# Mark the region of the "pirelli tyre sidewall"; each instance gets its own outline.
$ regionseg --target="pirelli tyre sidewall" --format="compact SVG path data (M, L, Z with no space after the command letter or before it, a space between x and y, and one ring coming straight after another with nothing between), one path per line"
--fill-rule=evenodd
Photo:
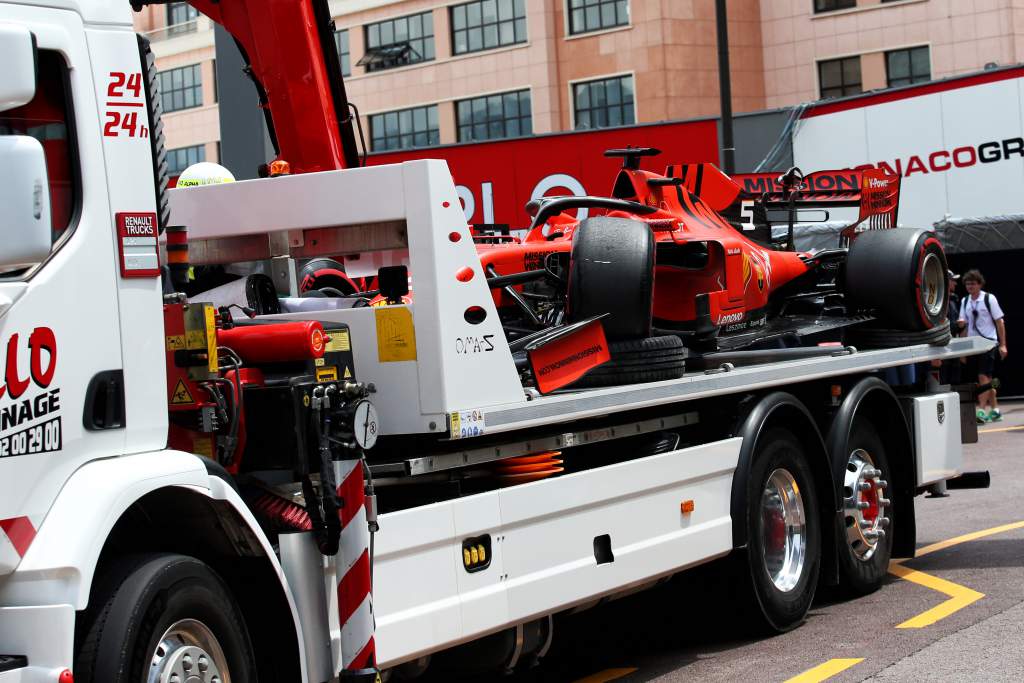
M933 232L921 229L897 228L884 230L870 230L857 234L850 248L845 269L845 287L847 297L852 309L869 311L878 316L880 325L888 328L910 331L925 331L946 324L948 295L947 280L947 261L941 244Z
M815 595L820 569L821 539L816 490L803 445L789 430L773 428L759 435L755 458L748 478L747 505L748 540L747 561L750 583L764 627L756 630L771 632L784 632L796 627L803 621Z

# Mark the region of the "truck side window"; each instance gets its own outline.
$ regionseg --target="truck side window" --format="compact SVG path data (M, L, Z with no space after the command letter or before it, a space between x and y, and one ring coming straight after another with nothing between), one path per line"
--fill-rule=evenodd
M66 63L56 51L38 50L37 91L32 101L23 106L0 113L0 135L28 135L40 141L44 149L49 186L52 226L52 242L56 243L72 226L80 194L77 166L77 155L70 102L70 85Z

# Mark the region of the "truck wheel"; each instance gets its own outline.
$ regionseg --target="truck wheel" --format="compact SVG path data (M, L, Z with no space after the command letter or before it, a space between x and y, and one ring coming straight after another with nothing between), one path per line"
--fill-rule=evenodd
M750 582L760 614L768 630L776 632L788 631L801 623L810 607L816 590L820 567L820 531L814 482L807 464L803 447L792 433L783 429L772 429L761 436L748 481L748 566Z
M847 259L845 281L847 298L853 307L874 310L886 326L909 331L927 330L946 324L948 295L946 258L940 242L933 233L924 230L898 229L871 230L860 233L851 245Z
M100 578L95 586L83 623L85 627L74 668L76 681L88 683L129 683L176 680L200 683L227 683L231 681L255 681L257 677L252 649L241 613L223 580L201 561L184 555L158 554L122 558L117 568Z
M582 221L574 232L567 292L567 319L572 322L607 313L602 322L606 336L611 340L648 337L651 331L652 318L655 241L651 230L645 223L621 218L598 217Z
M840 584L844 591L852 595L865 595L878 589L886 575L891 555L893 534L891 501L885 497L889 484L884 478L890 474L884 444L871 423L859 419L854 422L847 448L847 462L844 470L843 493L843 514L837 536L840 541L839 558Z
M590 371L573 384L574 388L600 387L676 379L683 376L688 352L680 338L673 335L613 342L609 342L610 361Z

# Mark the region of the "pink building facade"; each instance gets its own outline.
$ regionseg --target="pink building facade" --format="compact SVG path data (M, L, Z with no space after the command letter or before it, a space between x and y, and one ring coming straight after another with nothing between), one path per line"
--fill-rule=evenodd
M335 38L350 100L358 105L371 151L717 115L719 107L714 0L331 0L337 31ZM734 111L745 112L893 87L1024 61L1024 7L1011 0L728 0L730 49ZM138 16L137 29L150 37L160 71L172 173L198 160L219 161L219 131L213 26L183 3L147 7Z

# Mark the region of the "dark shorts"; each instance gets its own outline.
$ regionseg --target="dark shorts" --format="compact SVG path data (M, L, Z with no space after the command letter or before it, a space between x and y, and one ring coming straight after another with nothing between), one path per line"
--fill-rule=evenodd
M982 375L993 377L997 353L999 349L995 348L985 353L969 357L967 365L968 369L967 377L973 381L977 376Z

